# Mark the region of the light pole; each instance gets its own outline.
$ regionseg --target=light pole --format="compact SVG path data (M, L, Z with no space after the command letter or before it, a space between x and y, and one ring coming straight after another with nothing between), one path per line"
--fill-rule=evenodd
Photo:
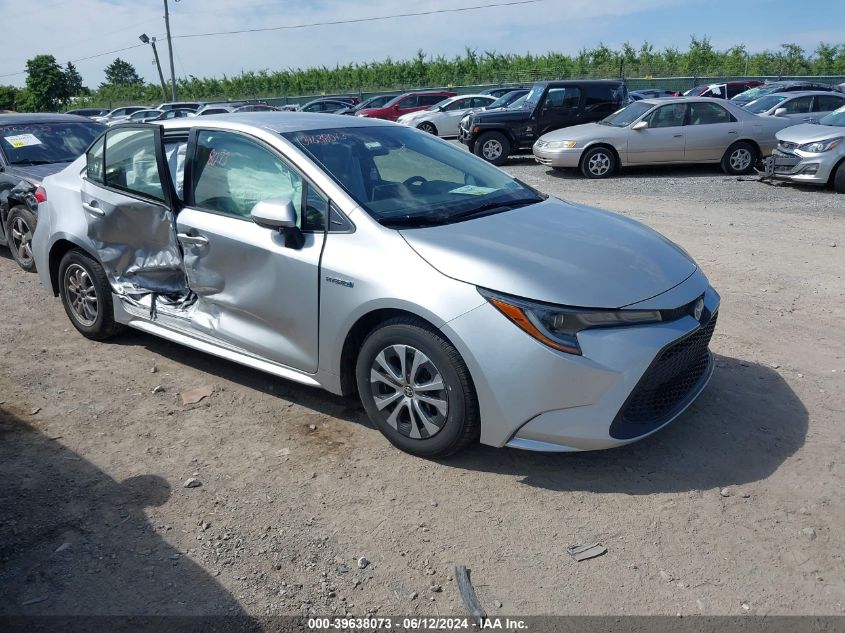
M168 44L171 84L172 100L176 102L177 94L174 64L173 51L169 19L169 11L168 0L164 0L165 20L167 40Z
M161 86L163 93L163 98L167 100L167 92L164 78L156 46L156 37L149 38L145 33L139 36L139 39L145 44L149 43L151 46L153 51Z

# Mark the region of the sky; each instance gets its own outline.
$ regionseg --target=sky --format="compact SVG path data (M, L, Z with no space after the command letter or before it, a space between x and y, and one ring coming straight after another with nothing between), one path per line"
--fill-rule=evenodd
M331 25L292 30L174 40L174 63L177 76L231 76L244 71L276 70L412 57L419 48L430 54L456 55L468 47L483 52L542 53L556 51L569 54L604 43L614 49L627 41L637 47L646 40L659 48L675 46L685 50L691 35L709 37L717 49L743 43L752 52L776 49L786 41L813 50L820 41L845 44L845 11L830 8L842 0L833 0L826 10L809 11L797 0L542 0L533 4L343 25ZM38 54L53 54L61 65L73 59L87 86L95 89L104 79L103 70L116 56L130 62L148 83L158 82L151 48L146 45L89 59L83 58L138 44L141 32L156 37L166 78L169 74L162 0L0 0L0 14L34 24L33 37L19 37L23 30L16 26L15 46L6 46L0 61L0 84L24 85L26 60ZM418 0L414 3L383 0L370 0L366 3L338 0L169 0L173 35L323 22L497 3L503 0Z

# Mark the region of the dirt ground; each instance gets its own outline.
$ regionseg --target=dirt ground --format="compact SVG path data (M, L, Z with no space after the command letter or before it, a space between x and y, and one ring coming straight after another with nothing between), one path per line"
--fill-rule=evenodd
M413 458L394 449L371 427L359 405L132 331L109 343L91 343L73 330L59 303L0 250L0 614L426 614L465 614L452 576L455 564L467 564L482 602L491 614L845 614L845 457L845 197L818 190L783 189L727 178L710 168L636 173L602 183L552 173L527 161L517 161L508 168L534 186L573 200L612 209L645 221L685 247L698 261L724 299L713 346L719 366L709 387L696 404L671 427L642 442L607 452L550 455L478 446L442 463ZM577 564L566 553L567 545L595 541L608 546L607 555ZM181 406L180 391L210 384L215 392L198 404ZM182 486L194 476L202 486Z

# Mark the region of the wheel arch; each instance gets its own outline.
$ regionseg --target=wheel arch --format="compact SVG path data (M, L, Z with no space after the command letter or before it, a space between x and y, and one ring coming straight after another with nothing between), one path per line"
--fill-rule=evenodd
M420 129L425 124L430 125L434 130L434 135L439 135L439 130L435 122L429 119L423 119L415 125L416 129Z
M842 156L837 162L831 170L830 175L827 182L827 186L833 186L836 175L839 169L845 165L845 156Z
M60 237L54 241L50 248L48 256L49 275L51 287L54 296L58 296L59 292L59 287L58 272L60 263L65 254L70 251L76 249L80 250L90 257L98 261L98 258L84 246L66 237Z
M751 145L754 149L756 154L755 159L759 160L763 157L762 150L760 145L757 141L752 138L744 137L745 138L740 138L735 141L725 150L725 155L734 146L740 143L747 143Z
M621 156L617 148L607 141L595 141L585 146L583 150L581 158L579 161L579 168L583 162L584 156L589 150L600 147L610 150L613 154L616 160L617 166L618 167L622 165Z

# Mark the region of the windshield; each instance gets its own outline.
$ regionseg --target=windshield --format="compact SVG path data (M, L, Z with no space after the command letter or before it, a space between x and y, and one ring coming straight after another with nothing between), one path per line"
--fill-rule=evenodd
M840 127L845 127L845 107L843 107L823 117L819 120L819 124L822 125Z
M733 101L738 101L747 102L758 99L762 97L778 91L781 86L768 85L764 85L747 90L737 95L730 100Z
M0 126L0 145L8 163L12 165L26 165L71 162L81 155L102 130L107 129L102 124L91 122L49 122L45 123L24 123L13 125Z
M506 93L485 107L489 108L487 109L499 108L507 106L511 101L515 91L510 92Z
M392 126L368 126L285 133L285 137L310 156L372 216L381 223L390 226L421 226L453 222L477 214L505 211L517 206L539 202L544 199L541 195L484 161L448 143L412 129Z
M699 96L708 90L708 86L697 86L685 92L683 96Z
M544 89L544 84L535 84L530 90L525 97L525 103L530 102L532 106L537 104L542 96Z
M655 105L638 101L623 108L599 122L599 124L622 128L626 127L630 125L639 118L654 107Z
M527 101L528 94L525 94L517 99L506 108L512 110L520 109L524 107Z
M779 104L787 98L787 95L767 95L748 104L744 107L748 111L755 114L761 114L770 110Z

